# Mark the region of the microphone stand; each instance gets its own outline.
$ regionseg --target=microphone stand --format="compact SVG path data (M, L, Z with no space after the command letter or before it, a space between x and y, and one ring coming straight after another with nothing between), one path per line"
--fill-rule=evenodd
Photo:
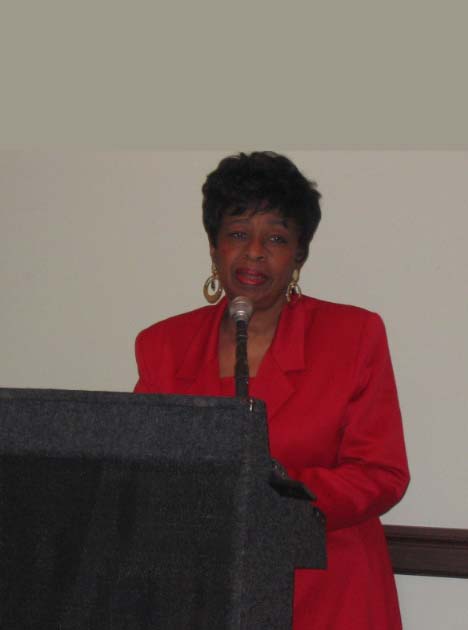
M235 374L235 393L236 397L249 398L249 375L247 355L247 338L248 340L247 330L248 322L244 319L239 318L236 322L236 351Z

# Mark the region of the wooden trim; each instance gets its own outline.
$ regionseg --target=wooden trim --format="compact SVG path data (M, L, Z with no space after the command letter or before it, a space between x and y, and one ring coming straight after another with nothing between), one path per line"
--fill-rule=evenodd
M420 575L463 578L468 578L468 529L457 529L393 525L385 525L384 528L388 544L394 572L400 574Z

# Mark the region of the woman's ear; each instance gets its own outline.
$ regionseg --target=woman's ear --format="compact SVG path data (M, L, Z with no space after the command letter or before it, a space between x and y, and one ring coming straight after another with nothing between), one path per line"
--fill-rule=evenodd
M213 262L215 261L216 252L216 248L212 242L209 243L209 248L210 256Z
M298 248L295 257L296 264L298 269L300 270L303 265L305 261L305 253L303 249L304 248Z

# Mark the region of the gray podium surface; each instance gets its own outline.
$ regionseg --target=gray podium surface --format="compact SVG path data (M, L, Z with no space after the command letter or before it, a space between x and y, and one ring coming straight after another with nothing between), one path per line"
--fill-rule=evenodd
M64 630L224 630L286 630L291 627L293 568L325 568L324 524L320 514L308 501L281 496L270 484L271 464L263 402L224 398L48 390L0 389L0 626L3 630L26 628Z

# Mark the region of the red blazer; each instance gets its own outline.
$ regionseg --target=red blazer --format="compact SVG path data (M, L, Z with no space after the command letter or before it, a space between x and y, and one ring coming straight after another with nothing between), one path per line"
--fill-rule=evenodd
M266 401L271 455L285 466L291 476L305 482L318 497L317 506L326 514L328 568L324 570L296 570L294 604L294 630L398 630L401 625L395 585L383 530L378 517L399 501L406 489L409 478L398 400L384 326L378 315L356 307L341 305L303 296L300 300L283 308L275 337L250 388L251 396ZM206 307L159 322L139 334L135 343L139 378L135 392L222 395L218 358L218 332L226 301L222 300L218 305Z

